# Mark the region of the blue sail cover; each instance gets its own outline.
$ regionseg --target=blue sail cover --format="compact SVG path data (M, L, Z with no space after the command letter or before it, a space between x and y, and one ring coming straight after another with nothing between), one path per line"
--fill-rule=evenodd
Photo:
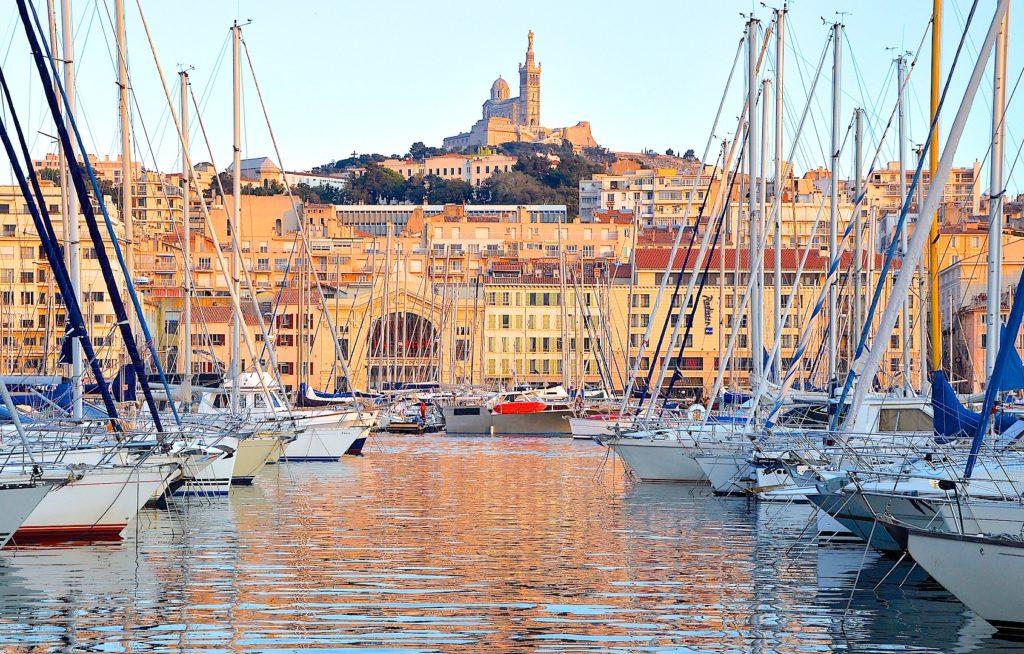
M932 377L932 394L931 401L933 409L933 426L937 441L946 442L962 437L971 436L976 432L981 421L981 414L971 411L961 404L954 390L949 383L943 371L936 371Z
M737 405L746 403L753 399L752 394L730 391L725 391L722 395L722 404L727 405Z
M24 406L44 411L56 406L70 413L73 402L73 389L70 381L66 380L56 385L33 386L28 384L9 386L12 401L18 406ZM104 419L109 416L103 409L87 403L83 404L83 416L87 419ZM11 421L10 414L0 407L0 421L5 423ZM86 394L100 392L96 384L87 384L84 390ZM22 422L29 421L28 417L21 415Z
M982 413L969 410L961 404L954 390L949 383L943 371L933 372L932 387L933 424L937 442L943 443L960 438L966 437L973 438L982 423ZM994 416L994 426L997 433L1001 434L1019 420L1015 415L999 413ZM1016 366L1022 373L1020 379L1024 380L1024 367L1018 354L1014 355Z
M1009 352L1005 367L1000 377L999 392L1003 392L1024 389L1024 364L1016 347L1012 347ZM1006 330L1006 326L1002 326L1000 331L1001 339L1007 338Z

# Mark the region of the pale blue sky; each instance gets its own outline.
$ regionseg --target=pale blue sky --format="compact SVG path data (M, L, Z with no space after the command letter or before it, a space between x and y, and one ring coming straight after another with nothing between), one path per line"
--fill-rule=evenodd
M175 72L180 64L192 65L195 93L208 93L203 110L219 167L230 158L230 63L227 28L236 17L253 21L245 31L288 169L302 169L356 152L403 152L416 139L439 146L442 137L467 129L477 118L492 81L501 73L514 89L528 29L535 31L537 58L543 65L542 123L557 127L589 119L598 142L614 149L703 149L743 23L740 13L754 8L766 22L771 13L756 2L649 1L644 3L550 2L481 3L460 0L367 2L314 0L225 2L210 0L143 1L161 61L177 93ZM793 115L802 107L805 81L820 54L834 12L848 10L843 125L858 103L885 120L895 98L889 47L915 50L926 26L931 4L928 0L797 0L790 3L790 43L786 87ZM79 91L89 146L102 154L117 149L115 76L106 6L112 15L113 0L72 0L78 29ZM134 1L126 0L133 81L146 125L162 169L174 164L177 148L167 123L165 105ZM46 132L38 87L31 87L24 39L12 8L0 14L0 45L25 118ZM991 75L987 73L958 162L984 158L990 110ZM823 162L821 143L827 142L828 80L823 79L817 97L816 132L809 130L797 162L801 168ZM913 140L923 139L927 88L927 43L908 98ZM246 91L246 156L273 155L251 87ZM945 40L948 65L970 3L966 0L947 0ZM995 0L982 1L967 52L973 55L990 18ZM733 93L720 134L731 133L739 101ZM1019 49L1011 42L1011 86L1020 69ZM1022 12L1015 12L1013 36L1022 35ZM194 160L207 159L194 133ZM1017 97L1010 117L1021 116ZM1018 144L1013 133L1011 159ZM36 151L47 148L41 137Z

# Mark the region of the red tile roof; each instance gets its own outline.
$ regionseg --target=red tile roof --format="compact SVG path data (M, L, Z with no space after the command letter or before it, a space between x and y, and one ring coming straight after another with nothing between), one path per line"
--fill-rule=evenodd
M199 324L231 324L233 320L234 311L233 307L229 305L205 306L193 303L192 312L192 322ZM247 306L243 301L242 311L246 324L255 327L258 323L254 309L251 305Z
M635 263L637 270L665 270L671 250L666 248L637 248ZM723 257L726 270L736 269L737 263L737 249L731 249L710 251L710 270L716 270L721 267ZM690 270L697 261L698 250L695 246L688 256L685 248L679 248L673 263L673 270ZM782 250L782 269L795 272L803 258L805 250L788 248ZM823 270L827 268L829 259L826 253L814 249L807 257L805 270ZM742 247L739 251L739 270L750 270L750 250ZM764 266L770 269L774 264L775 252L771 249L766 249L764 256ZM840 269L847 269L852 265L853 254L847 250L842 256ZM883 262L883 255L875 254L875 270L879 269ZM898 270L900 261L895 260L892 267Z

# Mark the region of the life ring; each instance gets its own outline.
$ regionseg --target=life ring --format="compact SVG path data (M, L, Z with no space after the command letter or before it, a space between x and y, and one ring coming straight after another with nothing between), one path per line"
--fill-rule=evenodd
M687 408L687 416L689 420L696 422L702 421L707 413L707 409L703 404L696 403Z

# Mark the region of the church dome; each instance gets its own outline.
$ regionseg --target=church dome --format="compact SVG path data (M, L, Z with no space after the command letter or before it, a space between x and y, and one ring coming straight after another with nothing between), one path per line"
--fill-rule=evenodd
M491 90L491 100L507 100L510 96L510 88L504 79L499 76L492 85Z

